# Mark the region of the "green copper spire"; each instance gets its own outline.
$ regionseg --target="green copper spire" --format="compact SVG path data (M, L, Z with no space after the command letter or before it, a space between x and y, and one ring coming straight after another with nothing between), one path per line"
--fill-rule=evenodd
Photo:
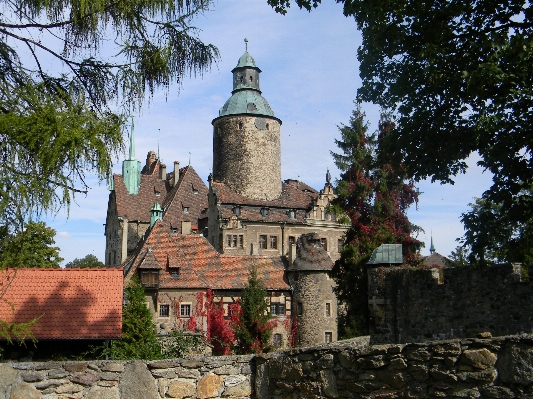
M232 70L233 76L233 88L232 95L219 111L219 116L250 114L261 116L275 116L266 99L261 95L260 86L260 75L261 71L256 65L254 60L248 52L247 43L249 42L245 38L246 47L246 51L239 59L237 66Z
M161 220L163 211L159 203L155 202L153 206L150 211L150 227L154 227L153 226L157 220Z
M129 193L134 195L138 193L140 182L140 177L141 165L140 161L135 160L134 126L133 119L132 117L132 123L130 137L129 155L127 160L124 160L122 166L122 173L124 182Z
M431 235L431 240L430 249L429 249L431 254L432 254L436 252L435 246L434 248L433 239Z

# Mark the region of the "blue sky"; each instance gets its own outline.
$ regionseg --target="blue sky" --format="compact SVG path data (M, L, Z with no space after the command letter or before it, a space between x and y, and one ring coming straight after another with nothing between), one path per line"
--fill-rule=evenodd
M144 103L141 111L135 115L136 158L143 162L149 150L157 150L159 140L161 160L169 166L177 159L184 166L190 163L205 181L212 168L212 121L231 93L232 85L231 71L244 51L244 37L249 40L249 52L263 72L261 76L261 89L276 116L282 120L282 178L298 178L318 189L323 188L328 167L335 179L339 174L329 153L336 150L334 139L339 138L338 125L348 121L354 106L353 101L360 83L356 52L361 40L354 21L342 15L342 5L327 1L311 13L293 7L286 16L277 15L264 1L226 0L214 3L213 9L196 19L194 25L202 30L197 34L205 42L219 47L222 59L209 72L201 76L187 78L181 88L172 86L168 92L160 91ZM409 210L410 221L425 228L426 233L418 237L427 244L422 254L428 254L431 232L438 252L447 256L457 245L455 239L463 234L463 228L459 220L460 214L468 209L467 204L490 186L490 176L475 167L475 158L471 158L468 163L474 166L452 186L421 182L419 186L422 193L418 209ZM45 218L46 222L57 231L56 241L66 262L92 253L103 261L105 246L104 226L109 192L104 181L100 186L94 178L90 180L91 189L87 196L77 196L69 212L63 211ZM377 128L379 108L366 103L363 108L370 123L370 132ZM120 173L122 157L115 163L114 172Z

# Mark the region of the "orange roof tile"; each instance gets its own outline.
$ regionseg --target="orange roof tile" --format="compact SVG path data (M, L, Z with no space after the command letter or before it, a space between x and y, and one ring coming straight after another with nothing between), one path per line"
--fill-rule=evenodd
M40 318L31 328L36 339L108 339L121 338L122 299L123 293L123 269L7 269L0 271L0 293L6 291L0 301L0 319L10 323L23 323Z
M250 269L255 266L267 289L272 290L288 290L290 287L284 275L285 266L281 257L220 255L203 236L173 234L164 222L158 221L151 230L148 236L127 272L126 279L130 278L138 268L146 269L146 263L142 262L151 250L150 263L157 269L156 265L164 265L159 278L159 289L177 289L243 289L247 283ZM179 267L179 276L175 273Z

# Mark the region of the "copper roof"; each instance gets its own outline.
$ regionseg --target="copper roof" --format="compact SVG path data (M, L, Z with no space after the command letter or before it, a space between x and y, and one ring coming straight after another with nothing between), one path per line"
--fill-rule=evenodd
M31 328L36 339L113 339L121 337L121 328L123 285L123 269L37 269L29 268L27 269L7 269L0 271L0 291L5 291L0 304L0 319L9 323L25 323L37 318L39 319Z
M282 192L280 197L271 199L257 200L245 197L233 191L225 184L220 182L212 181L211 184L212 189L217 198L221 203L239 205L247 205L284 208L287 209L309 209L318 196L318 192L307 184L293 180L285 180L282 184Z
M150 231L145 241L127 271L126 279L130 278L138 268L145 269L143 262L147 256L151 259L153 255L157 262L150 260L150 264L155 265L154 269L161 267L159 282L159 289L243 289L247 283L250 269L255 266L267 289L272 290L286 290L290 288L284 276L284 264L281 257L252 256L240 256L224 255L217 252L203 236L193 234L187 235L173 234L168 224L159 220Z

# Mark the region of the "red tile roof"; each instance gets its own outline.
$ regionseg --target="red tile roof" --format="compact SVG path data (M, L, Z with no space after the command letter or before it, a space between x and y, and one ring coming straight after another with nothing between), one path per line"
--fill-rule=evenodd
M121 337L122 298L123 294L123 269L7 269L0 271L0 293L6 291L0 301L0 319L7 322L23 323L40 318L31 328L37 339L113 339Z
M141 174L141 180L138 194L134 195L128 192L121 175L115 174L114 179L115 200L117 205L117 215L132 221L139 221L148 223L150 219L150 211L154 203L158 202L164 210L163 218L181 233L181 220L190 222L193 229L198 228L198 220L201 216L202 212L208 205L207 199L208 189L191 165L180 169L180 177L177 186L171 186L169 182L171 175L167 175L167 181L160 179L158 174ZM188 213L184 212L184 207L188 208Z
M288 209L309 209L313 203L317 198L319 194L316 190L304 183L293 180L285 180L282 184L282 192L280 197L267 200L257 200L245 197L233 191L225 184L220 182L212 181L211 186L214 193L219 201L226 204L262 206L283 208Z
M146 264L153 265L154 270L161 268L159 283L159 289L243 289L247 283L250 269L255 266L267 289L272 290L286 290L290 288L284 274L284 264L281 257L223 255L217 252L203 236L191 234L187 235L173 234L166 222L158 221L153 227L127 272L126 280L130 278L138 268L146 269ZM179 277L175 276L179 268Z

